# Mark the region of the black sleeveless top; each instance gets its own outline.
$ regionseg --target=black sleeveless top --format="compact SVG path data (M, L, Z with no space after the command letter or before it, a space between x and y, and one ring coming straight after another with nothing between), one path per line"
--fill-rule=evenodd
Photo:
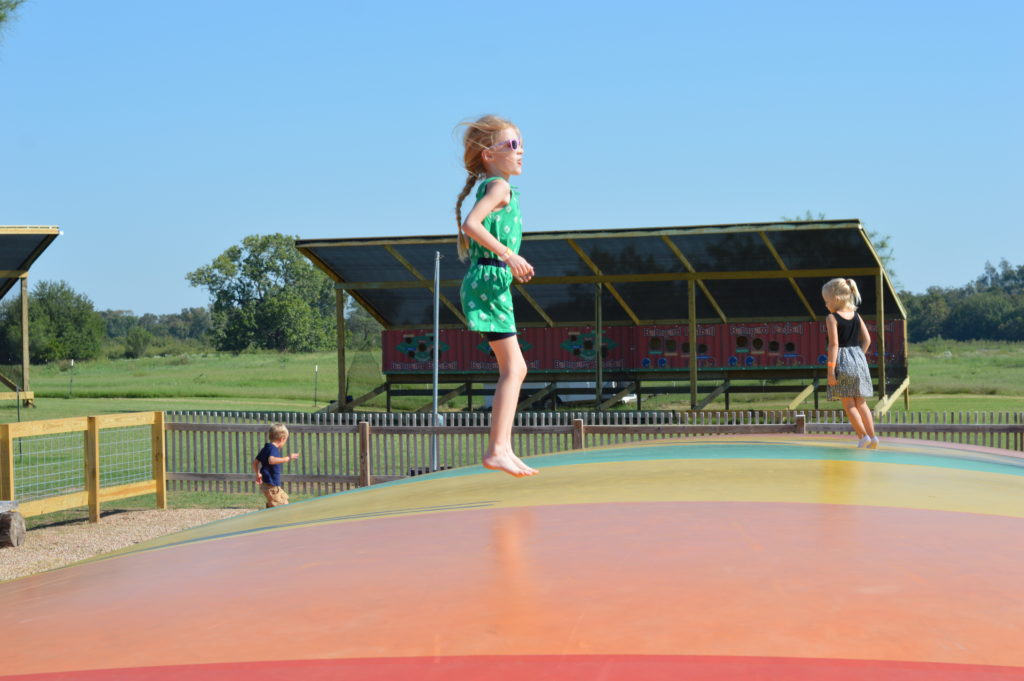
M857 313L849 320L843 318L837 313L832 313L835 318L837 326L838 347L852 347L860 345L860 319Z

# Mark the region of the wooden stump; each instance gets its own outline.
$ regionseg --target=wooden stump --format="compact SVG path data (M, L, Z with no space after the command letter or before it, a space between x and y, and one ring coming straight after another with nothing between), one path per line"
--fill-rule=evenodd
M25 522L23 517L18 511L0 512L0 548L9 547L17 547L24 543L26 532Z

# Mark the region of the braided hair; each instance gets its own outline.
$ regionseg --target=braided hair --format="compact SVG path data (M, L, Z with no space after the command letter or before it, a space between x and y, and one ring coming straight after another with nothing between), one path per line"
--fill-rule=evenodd
M518 128L508 120L495 115L485 115L475 121L459 123L466 128L463 138L464 153L463 164L468 175L464 186L457 198L455 212L458 230L457 245L459 260L466 261L469 251L469 237L463 232L461 208L464 201L478 181L483 178L486 171L483 161L482 152L493 145L499 134L504 130L510 128L515 129L518 135Z

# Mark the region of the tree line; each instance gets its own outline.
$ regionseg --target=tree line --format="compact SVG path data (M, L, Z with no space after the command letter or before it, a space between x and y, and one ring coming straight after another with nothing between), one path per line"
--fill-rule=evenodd
M1024 340L1024 265L1014 266L1004 258L997 267L987 262L983 273L974 281L957 288L930 287L923 293L917 295L903 290L900 295L907 312L909 341L918 342L938 337L954 340L994 340L1015 341Z

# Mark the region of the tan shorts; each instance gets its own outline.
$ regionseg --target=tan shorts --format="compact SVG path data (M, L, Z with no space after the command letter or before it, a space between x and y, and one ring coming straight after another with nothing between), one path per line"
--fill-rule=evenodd
M266 499L266 508L289 504L289 499L287 494L280 486L272 486L265 483L261 483L260 488Z

